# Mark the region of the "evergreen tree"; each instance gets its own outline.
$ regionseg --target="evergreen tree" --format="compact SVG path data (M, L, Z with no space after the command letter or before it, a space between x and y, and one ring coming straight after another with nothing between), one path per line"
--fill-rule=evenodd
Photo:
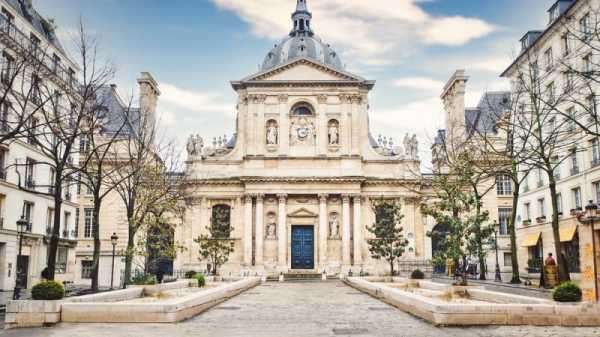
M391 276L394 276L394 264L403 254L408 241L404 237L402 233L403 229L401 225L401 221L403 217L400 204L396 201L382 200L373 203L373 209L376 216L376 220L373 226L367 227L367 230L374 235L374 239L368 239L369 250L373 258L379 260L383 259L390 263Z
M225 264L228 260L230 255L234 250L234 241L230 238L230 234L233 229L229 224L224 225L222 220L219 216L214 214L211 220L211 224L207 228L209 231L210 235L203 234L198 238L194 240L200 247L199 252L203 259L208 261L211 266L210 272L216 276L219 267Z

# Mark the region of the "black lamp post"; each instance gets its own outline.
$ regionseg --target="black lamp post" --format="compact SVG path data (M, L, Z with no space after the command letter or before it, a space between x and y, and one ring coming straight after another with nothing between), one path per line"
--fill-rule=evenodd
M500 267L499 263L498 244L498 226L499 226L495 221L494 226L494 232L495 242L494 240L496 258L495 273L495 282L502 282Z
M590 200L588 205L585 207L585 211L574 211L575 215L580 223L586 225L590 225L592 238L593 269L595 293L595 299L597 303L599 301L598 284L598 275L596 250L595 229L594 227L596 222L600 221L600 213L597 206L594 202Z
M110 236L112 247L112 258L111 277L111 284L110 289L113 290L114 280L114 275L115 257L116 247L118 240L118 236L115 234L117 233L113 233L111 237Z
M22 246L24 233L27 229L29 223L23 215L16 223L19 237L19 248L17 258L17 272L15 276L15 285L13 293L13 300L17 300L20 298L20 294L21 290L19 282L19 261L21 260L22 252Z

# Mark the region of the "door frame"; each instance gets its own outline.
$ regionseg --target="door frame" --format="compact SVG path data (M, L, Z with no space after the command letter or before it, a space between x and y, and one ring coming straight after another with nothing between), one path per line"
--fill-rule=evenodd
M295 224L290 226L291 227L290 234L290 269L293 270L315 270L317 265L316 262L316 255L317 251L316 246L316 236L315 238L316 233L315 226L313 225L309 225ZM312 241L313 249L312 264L313 264L312 268L307 269L297 268L293 268L292 262L293 258L293 231L295 227L306 228L306 229L311 228L312 228Z

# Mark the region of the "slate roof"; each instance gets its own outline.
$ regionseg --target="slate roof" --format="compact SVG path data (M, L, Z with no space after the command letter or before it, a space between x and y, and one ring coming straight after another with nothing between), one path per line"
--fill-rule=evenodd
M48 29L49 24L47 20L42 17L34 8L27 5L25 0L5 0L14 10L28 21L29 21L36 31L38 33L42 36L46 38L51 44L59 50L66 56L67 56L66 52L56 34L53 30Z
M123 131L127 132L122 135L132 135L136 134L140 127L140 111L139 107L130 107L123 102L116 91L116 89L110 86L105 86L99 90L99 95L98 99L100 103L105 108L104 125L104 132L108 134L113 134L119 131L126 118L128 123Z

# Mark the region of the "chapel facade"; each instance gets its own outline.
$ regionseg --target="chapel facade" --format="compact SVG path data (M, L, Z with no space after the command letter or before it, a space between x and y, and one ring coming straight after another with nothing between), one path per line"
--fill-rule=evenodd
M376 83L346 71L337 53L313 33L312 18L305 0L298 0L296 11L292 14L293 27L289 35L268 53L259 72L231 84L238 95L236 133L231 139L223 137L206 142L198 135L192 135L188 140L185 178L186 204L185 220L176 233L176 240L186 247L175 261L175 269L205 271L208 263L200 257L194 239L207 232L211 221L231 226L234 251L220 273L249 273L267 276L299 270L335 275L350 272L384 273L390 268L386 262L372 259L366 241L372 235L365 229L376 221L371 202L380 198L400 201L404 216L402 224L408 244L404 259L424 259L432 256L426 247L426 227L419 208L424 187L416 137L405 136L403 146L396 146L390 141L374 140L369 129L369 94Z

